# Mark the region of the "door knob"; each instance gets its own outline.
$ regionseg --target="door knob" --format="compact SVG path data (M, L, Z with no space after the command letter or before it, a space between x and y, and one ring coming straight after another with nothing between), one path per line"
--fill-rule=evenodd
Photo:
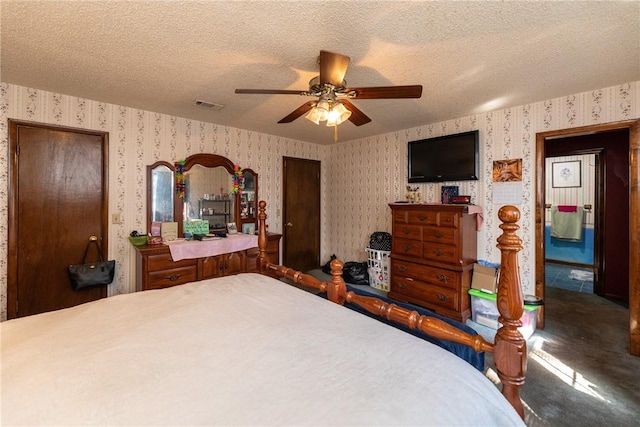
M294 225L290 222L289 222L284 225L287 227L291 227Z

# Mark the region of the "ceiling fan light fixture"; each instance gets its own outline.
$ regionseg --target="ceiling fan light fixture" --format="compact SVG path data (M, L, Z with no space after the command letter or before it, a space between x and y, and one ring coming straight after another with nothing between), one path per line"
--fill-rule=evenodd
M331 107L331 104L327 100L323 98L318 101L315 108L318 112L320 115L320 121L326 121L328 118Z
M321 120L320 119L320 113L316 107L313 107L305 116L305 118L314 123L319 126Z
M348 120L352 113L340 102L335 102L332 106L331 110L330 110L326 125L329 126L335 126L339 125L345 121Z
M319 122L328 120L330 112L331 106L330 102L322 97L309 112L305 117L306 118L319 126Z

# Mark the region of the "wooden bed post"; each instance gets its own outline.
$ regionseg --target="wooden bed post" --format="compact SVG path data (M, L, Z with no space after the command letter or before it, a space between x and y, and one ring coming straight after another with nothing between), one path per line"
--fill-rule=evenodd
M266 265L268 261L268 256L266 252L267 243L266 220L267 217L266 212L266 202L262 199L258 204L258 243L259 251L257 261L257 266L259 274L265 274L266 269Z
M495 340L494 361L497 369L497 373L503 384L502 393L524 420L524 409L519 394L520 387L524 384L527 361L526 342L517 328L523 325L520 320L523 313L523 298L519 273L517 254L522 248L522 240L515 234L519 227L516 223L520 217L520 211L514 206L507 205L502 207L498 213L498 217L504 223L499 226L504 231L498 239L497 247L501 250L501 269L498 287L497 305L500 315L499 320L503 326L498 330Z

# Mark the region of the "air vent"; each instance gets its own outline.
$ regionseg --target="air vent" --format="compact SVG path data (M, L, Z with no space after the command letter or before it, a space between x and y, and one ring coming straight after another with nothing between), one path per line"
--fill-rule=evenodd
M223 107L224 109L224 105L211 102L209 102L201 100L196 100L195 105L199 107L217 111L222 109Z

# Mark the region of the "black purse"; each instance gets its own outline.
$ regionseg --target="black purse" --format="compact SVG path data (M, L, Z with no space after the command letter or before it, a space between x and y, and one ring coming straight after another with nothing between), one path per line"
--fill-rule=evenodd
M67 269L73 290L79 290L107 285L113 282L115 270L115 260L104 261L101 249L96 237L92 236L87 244L81 264L75 265L70 265ZM86 259L89 248L93 242L96 246L101 261L90 263L86 263Z

